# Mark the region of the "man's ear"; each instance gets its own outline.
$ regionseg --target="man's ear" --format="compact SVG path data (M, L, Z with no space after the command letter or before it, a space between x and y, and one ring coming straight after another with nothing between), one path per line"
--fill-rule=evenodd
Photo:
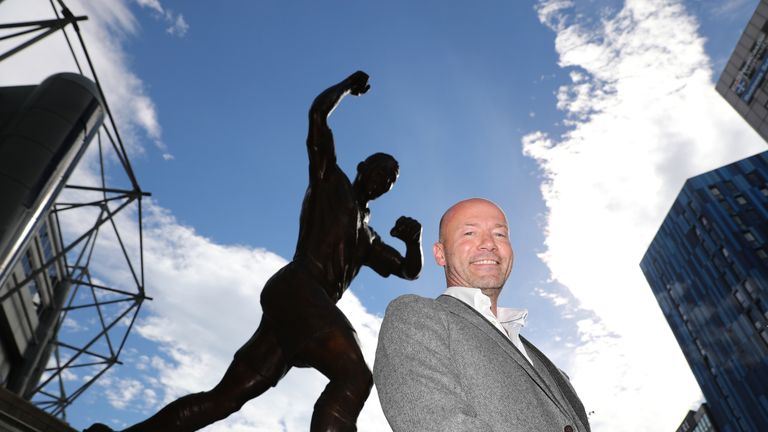
M445 266L446 263L444 249L443 244L439 242L435 242L433 246L433 253L436 263L440 266Z

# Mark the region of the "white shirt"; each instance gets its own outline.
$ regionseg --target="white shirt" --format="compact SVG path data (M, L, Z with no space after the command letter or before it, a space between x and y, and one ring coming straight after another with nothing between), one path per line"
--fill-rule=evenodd
M483 294L481 290L477 288L459 287L449 287L443 294L456 298L471 307L479 313L504 334L508 337L528 361L532 364L531 360L527 354L519 336L520 329L525 325L528 314L528 309L517 309L497 307L497 313L498 317L493 314L491 310L491 302L489 297Z

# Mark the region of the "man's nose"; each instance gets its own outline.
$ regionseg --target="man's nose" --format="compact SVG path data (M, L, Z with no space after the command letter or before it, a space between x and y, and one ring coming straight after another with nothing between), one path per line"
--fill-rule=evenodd
M478 248L485 250L496 250L497 246L492 232L488 232L481 233L480 242Z

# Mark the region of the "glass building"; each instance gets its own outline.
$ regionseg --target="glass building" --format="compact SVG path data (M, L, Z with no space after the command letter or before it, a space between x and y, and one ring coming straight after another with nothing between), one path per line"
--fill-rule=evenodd
M683 421L675 432L718 432L711 420L708 408L706 403L703 403L697 411L690 410Z
M689 179L685 184L642 260L641 267L708 403L713 421L721 432L745 432L768 431L768 263L768 151Z
M716 89L725 99L764 139L768 142L768 81L766 77L768 70L768 0L760 0L728 62L716 85Z
M50 344L55 332L63 301L69 291L69 284L66 280L65 263L64 258L60 253L62 249L58 233L58 224L53 214L45 219L40 229L32 238L5 285L0 288L0 330L0 385L21 395L26 395L38 383L50 356Z

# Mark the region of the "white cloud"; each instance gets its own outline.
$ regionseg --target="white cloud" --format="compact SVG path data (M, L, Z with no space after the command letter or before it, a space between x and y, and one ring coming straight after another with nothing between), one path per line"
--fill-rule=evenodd
M160 0L136 0L138 4L142 7L148 8L157 12L158 13L163 14L164 10L162 6L159 1Z
M67 317L62 323L62 327L66 328L67 330L75 332L80 331L87 330L87 328L81 323L77 321L72 319L71 317Z
M564 306L570 303L569 299L557 293L547 291L541 288L536 288L535 292L542 297L548 299L556 306Z
M134 379L121 379L111 383L112 384L105 392L105 393L110 404L117 409L123 409L128 405L134 402L134 399L138 396L143 393L144 387L142 383Z
M164 8L161 4L159 0L136 0L138 4L142 7L152 10L156 18L161 19L169 25L169 27L165 29L167 33L174 36L183 37L189 29L189 26L182 14L178 14L169 9Z
M157 395L154 390L145 388L142 393L142 397L144 401L145 408L154 408L158 403L157 399Z
M723 17L732 18L739 15L736 14L746 9L754 8L755 2L748 0L721 0L712 5L712 14L718 17Z
M130 69L122 45L124 39L135 34L138 26L137 21L123 1L86 2L73 0L66 3L75 16L88 15L88 20L80 23L80 28L100 79L109 104L129 153L139 154L144 151L140 143L142 133L148 135L164 154L170 153L161 140L162 131L157 118L157 110L146 92L144 84ZM62 33L56 33L0 63L0 74L3 78L3 85L23 85L38 84L51 74L65 71L79 72ZM17 22L53 18L55 14L47 2L30 2L18 0L6 0L1 5L5 22ZM85 75L92 78L89 67L79 46L78 39L71 27L67 27L67 32ZM27 38L11 38L0 43L0 50L4 51L19 44Z
M166 29L167 33L176 36L182 37L186 34L189 29L189 25L181 14L180 14L171 20L172 25Z
M695 21L677 0L627 0L620 12L602 16L595 23L569 10L567 1L539 1L539 19L555 31L560 66L571 71L571 84L559 88L556 105L564 112L569 130L557 138L537 131L523 138L524 152L538 162L544 174L542 193L547 206L546 251L541 255L555 280L568 287L581 306L594 312L597 318L578 323L582 342L571 359L570 374L588 410L594 410L592 430L629 431L673 430L701 394L639 268L639 262L685 179L763 150L766 145L714 91L712 69Z
M540 20L554 30L558 30L564 23L560 21L566 16L560 12L569 8L573 7L575 3L571 0L548 0L550 1L540 2L537 6L537 10Z

